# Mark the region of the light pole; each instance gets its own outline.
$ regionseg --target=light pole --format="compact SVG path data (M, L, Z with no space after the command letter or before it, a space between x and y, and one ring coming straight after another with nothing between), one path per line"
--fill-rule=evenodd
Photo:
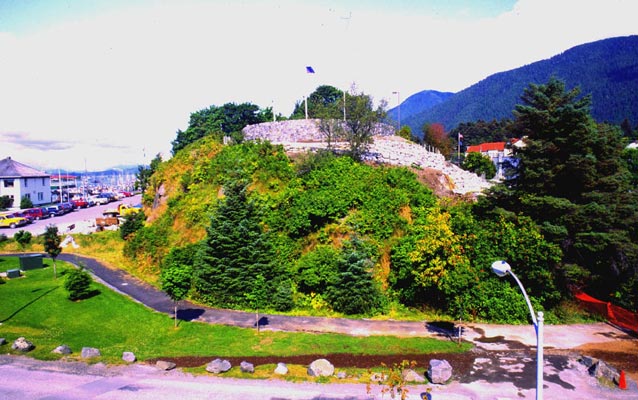
M508 273L515 279L523 294L530 312L536 333L537 345L537 357L536 380L536 400L543 400L543 366L544 362L543 357L543 331L544 319L543 312L539 312L536 318L534 311L528 296L522 284L516 275L512 272L511 267L506 261L495 261L491 266L493 272L500 277L507 275Z
M399 91L395 91L391 93L397 95L398 111L398 122L397 127L398 125L397 132L400 131L401 127L401 121L400 104L401 104L400 99L400 93Z

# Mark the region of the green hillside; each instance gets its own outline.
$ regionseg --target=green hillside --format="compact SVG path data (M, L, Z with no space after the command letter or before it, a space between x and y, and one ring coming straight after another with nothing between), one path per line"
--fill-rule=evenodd
M156 274L173 268L186 269L193 279L190 298L215 306L240 309L256 308L305 314L374 316L404 314L409 307L442 311L455 318L501 321L525 321L527 317L522 295L507 282L491 274L488 267L496 259L504 257L514 263L525 261L530 275L522 274L536 305L544 307L552 321L551 310L559 304L561 297L553 272L560 258L560 250L542 239L530 219L482 221L475 219L466 203L451 204L441 201L420 181L416 173L406 168L365 165L330 153L307 154L290 159L281 146L252 142L224 147L208 136L180 150L172 159L161 164L145 196L147 206L151 209L149 223L130 237L124 251L131 259L157 266ZM503 241L502 235L515 239Z
M582 94L592 94L592 115L596 121L620 124L626 117L634 126L638 120L638 36L628 36L607 39L574 47L547 60L540 61L512 70L495 74L459 92L440 104L402 120L416 133L421 131L422 126L426 123L442 123L448 131L463 122L488 121L495 119L512 118L512 111L516 104L520 103L520 96L526 86L531 83L545 83L551 76L564 81L569 88L580 87Z

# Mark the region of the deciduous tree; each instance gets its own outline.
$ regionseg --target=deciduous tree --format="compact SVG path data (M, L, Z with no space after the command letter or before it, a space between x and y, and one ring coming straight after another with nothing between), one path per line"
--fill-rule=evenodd
M44 249L47 253L53 260L53 264L54 278L58 279L57 278L56 260L57 256L61 253L62 249L60 246L61 238L58 234L58 227L52 224L47 226L43 236L44 236Z
M461 167L466 170L474 173L480 176L481 175L485 176L486 179L491 179L495 176L496 172L496 168L494 164L491 159L487 156L477 152L473 152L468 154L462 162Z
M376 109L374 107L372 97L362 92L356 94L356 87L350 91L355 94L347 95L346 102L346 120L344 123L344 138L348 142L349 150L349 155L359 162L373 141L373 137L379 124L385 119L386 113L385 108L387 103L383 100Z
M178 305L181 300L185 299L192 286L192 270L190 266L180 263L175 258L174 262L170 262L161 269L160 277L162 290L174 301L174 326L177 327L177 315Z

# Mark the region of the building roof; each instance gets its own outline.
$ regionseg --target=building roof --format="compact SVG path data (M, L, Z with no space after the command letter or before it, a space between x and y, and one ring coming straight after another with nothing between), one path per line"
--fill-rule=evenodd
M11 159L11 157L7 157L7 158L0 160L0 178L12 178L35 177L49 177L50 175L42 171L33 168L18 162Z
M505 142L489 142L487 143L483 143L478 145L468 146L466 151L467 153L476 152L499 151L504 151L505 147Z

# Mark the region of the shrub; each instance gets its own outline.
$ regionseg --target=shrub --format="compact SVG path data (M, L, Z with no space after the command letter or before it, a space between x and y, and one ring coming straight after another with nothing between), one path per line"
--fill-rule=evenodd
M32 239L32 235L29 231L20 230L14 234L14 238L15 240L20 246L23 250L28 244L30 244Z
M27 209L32 208L34 207L33 203L30 198L24 196L21 198L20 207L22 209Z
M141 210L128 216L125 220L120 227L120 234L122 239L126 240L134 233L144 226L146 218L145 213Z
M87 297L91 294L90 286L93 281L92 278L86 270L82 266L81 268L72 270L67 274L64 287L69 293L68 298L73 301L79 300Z

